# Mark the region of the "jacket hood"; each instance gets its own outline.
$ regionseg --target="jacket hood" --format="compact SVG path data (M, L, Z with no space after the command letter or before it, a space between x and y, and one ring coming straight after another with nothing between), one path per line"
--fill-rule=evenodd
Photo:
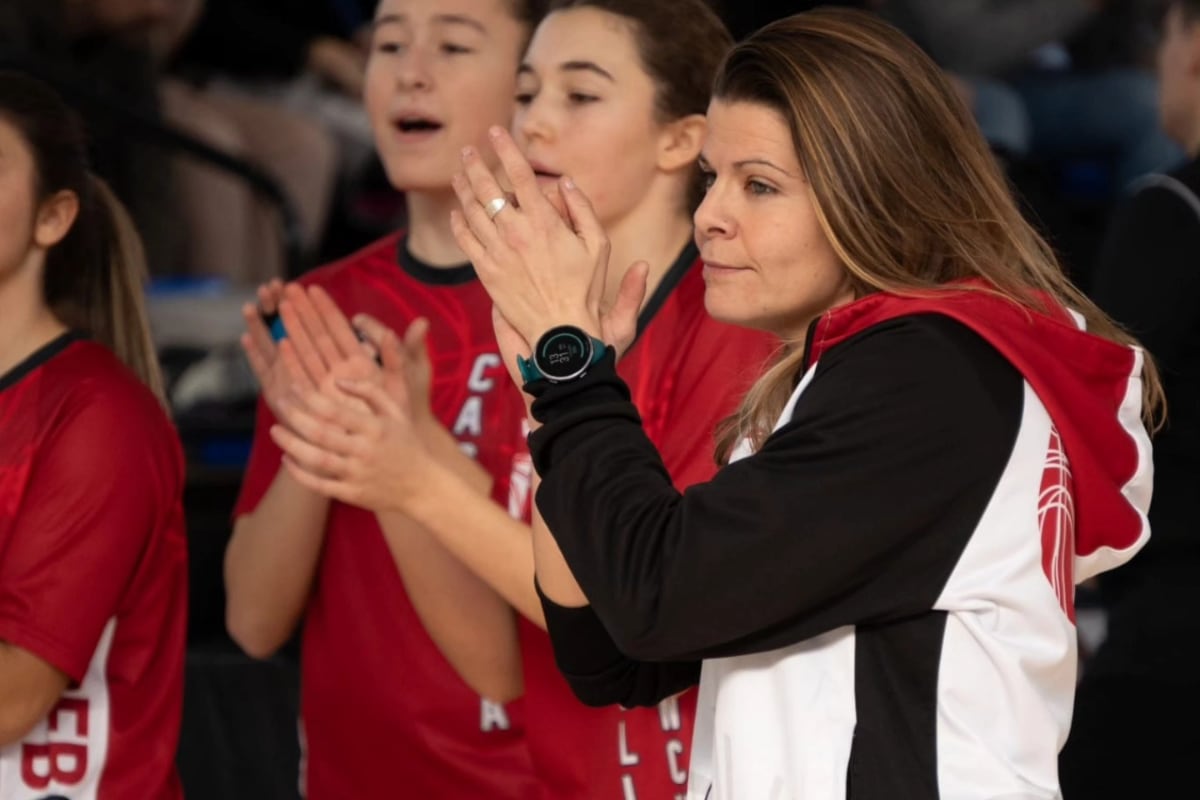
M944 290L931 295L911 296L877 293L824 313L809 330L807 363L815 363L825 351L866 329L899 316L933 313L949 316L983 337L1019 371L1046 408L1059 435L1069 466L1073 489L1074 579L1076 583L1126 562L1147 542L1150 532L1146 514L1151 500L1153 473L1150 438L1141 418L1144 356L1140 348L1118 344L1085 331L1082 317L1049 301L1050 314L1037 311L967 283L962 290Z

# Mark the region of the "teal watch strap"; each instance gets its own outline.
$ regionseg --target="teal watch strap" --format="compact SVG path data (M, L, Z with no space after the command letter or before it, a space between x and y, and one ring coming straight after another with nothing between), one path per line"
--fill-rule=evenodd
M519 354L516 358L518 368L522 378L523 383L529 383L543 378L542 374L531 359L526 359Z
M537 350L543 347L547 337L543 336L535 346L535 352L531 354L531 358L527 359L519 355L517 357L517 366L524 383L529 383L540 380L548 380L552 382L559 382L563 379L558 380L546 374L537 364ZM607 348L606 342L592 336L587 336L591 344L591 356L586 366L590 367L602 359ZM552 335L564 329L559 328L551 331L546 335ZM578 333L583 334L579 329L572 329ZM581 374L574 377L582 377L582 372ZM575 378L566 378L570 380Z

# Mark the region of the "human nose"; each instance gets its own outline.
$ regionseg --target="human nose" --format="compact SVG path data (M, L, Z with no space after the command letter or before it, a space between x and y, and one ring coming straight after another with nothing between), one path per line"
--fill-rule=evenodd
M701 241L708 239L728 236L734 229L733 220L718 184L714 182L709 186L693 216L694 227L697 239Z
M537 140L546 141L553 138L554 127L545 108L545 104L535 96L522 106L518 106L514 119L514 132L519 135L519 139L525 142L529 142Z
M423 47L413 45L400 57L397 74L397 80L401 88L408 90L420 90L432 88L433 82L432 72L428 55Z

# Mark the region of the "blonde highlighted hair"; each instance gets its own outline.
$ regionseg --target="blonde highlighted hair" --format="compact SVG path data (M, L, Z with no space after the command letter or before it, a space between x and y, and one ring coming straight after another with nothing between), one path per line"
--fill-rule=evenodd
M722 63L714 88L714 99L762 104L779 112L789 125L795 149L814 197L819 223L860 297L879 291L912 295L945 291L952 282L975 277L995 293L1038 314L1046 310L1038 298L1046 297L1081 314L1092 333L1121 344L1137 344L1066 278L1051 247L1022 215L1001 169L967 109L939 67L906 36L871 13L831 8L802 13L770 24L736 45ZM745 436L757 448L768 435L798 380L804 342L786 342L778 360L752 387L737 412L718 431L718 459L725 461L735 443ZM1162 388L1152 361L1147 357L1143 379L1147 420L1160 420L1164 411Z
M152 340L144 299L144 285L149 276L141 239L127 210L104 181L90 174L89 188L95 201L94 212L101 217L103 258L108 262L108 269L92 272L90 285L77 295L63 297L53 310L65 324L88 332L111 349L165 405L165 394L160 365Z

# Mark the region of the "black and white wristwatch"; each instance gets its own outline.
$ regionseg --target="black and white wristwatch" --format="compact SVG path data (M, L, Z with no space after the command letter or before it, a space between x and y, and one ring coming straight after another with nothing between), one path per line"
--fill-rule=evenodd
M552 383L565 383L579 378L586 374L589 368L604 357L607 345L602 341L589 335L578 327L566 325L552 328L539 338L529 360L518 355L518 366L525 384L542 379Z

